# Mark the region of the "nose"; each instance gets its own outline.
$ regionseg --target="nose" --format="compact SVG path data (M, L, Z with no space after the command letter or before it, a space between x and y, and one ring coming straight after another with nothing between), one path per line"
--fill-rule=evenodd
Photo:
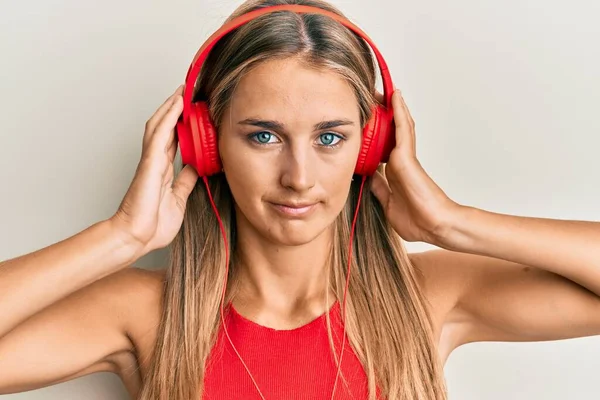
M290 145L287 150L281 153L282 159L281 165L282 165L280 182L284 187L297 192L302 192L311 189L315 184L315 170L317 167L317 160L313 156L313 151L310 145Z

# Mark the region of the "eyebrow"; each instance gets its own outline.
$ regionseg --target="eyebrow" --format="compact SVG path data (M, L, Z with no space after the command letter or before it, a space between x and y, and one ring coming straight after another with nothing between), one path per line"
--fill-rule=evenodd
M266 129L272 130L285 131L285 125L279 121L271 120L263 120L255 118L248 118L238 122L238 124L243 125L250 125L260 127ZM339 126L350 125L354 125L353 121L346 119L334 119L336 120L322 121L314 125L314 130L321 130L330 129Z

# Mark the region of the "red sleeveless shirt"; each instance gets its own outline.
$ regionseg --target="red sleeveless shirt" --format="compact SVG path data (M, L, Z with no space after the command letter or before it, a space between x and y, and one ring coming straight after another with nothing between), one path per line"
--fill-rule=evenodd
M291 330L278 330L260 325L244 317L229 303L225 310L225 321L230 338L247 366L266 400L330 400L337 371L328 340L326 316L323 314L307 324ZM244 366L233 349L221 325L216 343L209 356L205 375L203 400L262 400ZM352 348L346 335L341 371L335 392L334 400L367 400L367 379L363 368ZM329 312L336 351L339 358L343 330L339 301L335 301ZM348 383L344 384L342 372Z

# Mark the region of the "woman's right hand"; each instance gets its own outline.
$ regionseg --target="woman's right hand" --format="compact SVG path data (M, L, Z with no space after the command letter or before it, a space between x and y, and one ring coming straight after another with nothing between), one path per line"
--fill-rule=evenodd
M195 186L198 176L194 168L188 164L184 167L175 180L173 163L178 144L175 133L175 126L183 108L183 84L163 103L146 123L141 158L130 186L116 213L110 220L127 238L143 248L143 253L167 246L173 239L181 227L188 197Z

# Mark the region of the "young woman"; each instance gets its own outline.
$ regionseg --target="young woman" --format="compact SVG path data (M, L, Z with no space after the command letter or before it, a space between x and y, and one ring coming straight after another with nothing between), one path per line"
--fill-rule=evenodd
M277 11L247 23L218 42L203 66L193 99L209 101L211 118L218 132L218 150L224 171L206 179L209 191L189 164L175 177L173 163L177 147L176 123L183 109L182 86L147 120L142 156L131 186L113 217L49 247L3 262L0 266L0 394L15 393L51 385L99 371L112 371L121 377L133 398L154 399L446 399L442 366L451 352L462 344L478 341L533 341L562 339L600 334L600 223L504 216L453 202L429 177L416 158L415 125L399 90L392 97L396 144L385 167L365 180L354 174L365 125L377 100L375 64L367 44L344 26L326 16ZM250 0L235 11L230 20L258 8L279 4L306 4L343 15L323 0ZM157 272L129 267L143 254L170 245L170 264ZM408 255L401 241L426 241L440 249Z

